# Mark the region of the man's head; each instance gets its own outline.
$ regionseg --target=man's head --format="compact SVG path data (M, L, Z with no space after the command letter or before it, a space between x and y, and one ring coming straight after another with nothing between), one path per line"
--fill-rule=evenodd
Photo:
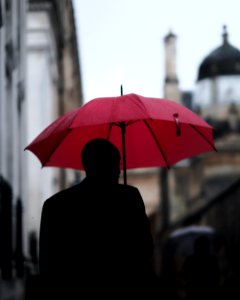
M100 182L113 183L117 183L119 178L120 172L120 154L118 149L112 143L105 139L94 139L87 143L84 147L81 155L83 167L84 167L87 177L94 179L96 181Z

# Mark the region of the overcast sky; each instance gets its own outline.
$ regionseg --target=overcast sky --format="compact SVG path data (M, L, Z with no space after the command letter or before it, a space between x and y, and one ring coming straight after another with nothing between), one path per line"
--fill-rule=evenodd
M181 90L193 90L197 75L198 67L204 58L208 54L222 43L223 25L227 25L230 43L240 49L240 0L168 0L164 1L160 0L73 0L75 7L75 14L79 46L84 102L97 97L120 95L120 87L122 83L124 94L131 93L140 94L144 96L163 97L164 65L164 54L163 39L171 29L177 36L177 70Z

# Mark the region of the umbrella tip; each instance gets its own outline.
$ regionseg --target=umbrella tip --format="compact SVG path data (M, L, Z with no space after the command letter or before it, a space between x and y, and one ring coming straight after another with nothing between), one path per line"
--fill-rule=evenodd
M123 94L123 87L121 83L120 89L121 97Z

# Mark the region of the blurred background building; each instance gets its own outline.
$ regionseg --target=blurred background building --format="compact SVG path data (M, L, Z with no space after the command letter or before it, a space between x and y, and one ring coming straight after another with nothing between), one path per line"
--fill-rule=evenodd
M1 277L5 279L23 275L25 262L37 259L37 246L41 207L44 200L55 192L75 182L79 175L75 171L47 168L43 170L37 159L23 150L39 132L60 115L82 104L82 90L78 42L76 38L76 31L72 1L36 0L0 0L0 7L0 160L0 261Z
M215 196L226 188L240 176L239 162L240 112L240 96L239 92L240 74L239 63L240 55L240 51L229 43L226 25L223 26L222 45L213 50L201 63L198 70L196 70L197 77L195 90L191 91L180 91L180 97L177 77L170 67L166 67L165 93L165 97L173 99L180 102L197 113L213 126L214 130L214 138L218 152L206 154L183 161L177 164L169 171L171 178L169 179L171 198L173 206L171 220L178 219L182 212L184 215L194 209L202 205L208 199ZM165 39L165 43L171 43L167 40L176 40L176 37L171 32ZM169 52L176 55L176 51Z

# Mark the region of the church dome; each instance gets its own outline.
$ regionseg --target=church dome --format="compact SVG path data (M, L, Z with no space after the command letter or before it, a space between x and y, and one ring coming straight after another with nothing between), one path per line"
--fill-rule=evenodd
M225 26L224 25L223 38L223 44L219 47L212 51L202 62L199 68L198 76L197 80L201 80L207 78L211 78L216 76L225 75L240 75L240 50L230 44L228 40L228 34Z

